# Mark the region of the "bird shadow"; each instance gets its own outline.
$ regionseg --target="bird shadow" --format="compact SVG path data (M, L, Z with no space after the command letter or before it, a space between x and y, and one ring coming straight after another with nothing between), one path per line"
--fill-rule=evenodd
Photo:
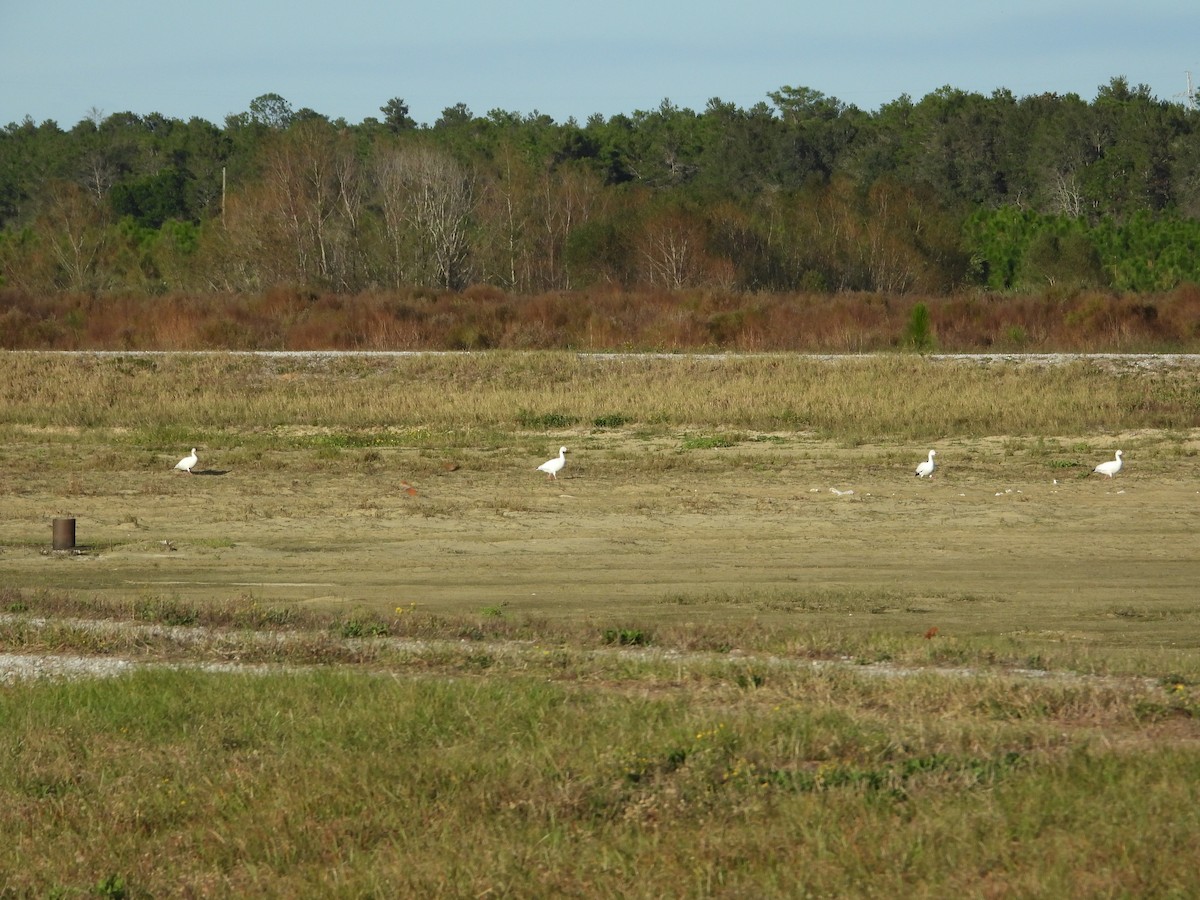
M231 473L232 470L205 469L203 470L193 470L191 474L201 476L223 476Z

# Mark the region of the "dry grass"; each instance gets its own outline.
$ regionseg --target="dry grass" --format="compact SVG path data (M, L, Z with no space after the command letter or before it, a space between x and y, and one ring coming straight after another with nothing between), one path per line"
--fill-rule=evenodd
M149 666L111 681L13 683L0 693L0 895L216 896L1000 896L1185 895L1194 881L1200 698L1197 529L1196 366L964 364L909 357L823 362L792 357L606 360L563 354L308 359L223 356L68 358L0 355L0 614L0 651L122 658ZM50 553L50 517L77 517L80 554ZM571 454L557 485L533 469L563 442ZM1119 444L1128 469L1111 482L1087 473ZM930 445L942 465L932 483L911 476ZM191 445L201 448L196 476L170 470Z
M207 349L276 350L534 350L783 351L857 353L900 348L915 304L929 308L933 345L951 352L984 351L1196 351L1200 346L1196 324L1200 290L1187 283L1168 293L1123 295L1106 292L1056 291L1037 296L970 294L934 297L876 294L750 294L712 290L678 292L598 290L513 297L493 288L475 288L461 294L420 291L343 295L274 288L260 295L95 296L63 294L33 297L14 290L0 291L0 349L203 350Z
M1062 364L978 363L914 356L866 356L825 360L793 355L680 357L612 357L554 353L512 353L393 356L69 355L10 353L0 361L0 423L71 428L133 429L141 437L166 444L187 443L189 434L235 433L251 443L272 429L311 427L313 436L341 430L377 432L383 444L411 446L431 437L473 445L491 440L489 433L603 427L608 421L639 429L752 429L759 432L811 432L841 441L908 440L991 435L1065 435L1146 428L1187 429L1200 418L1200 367L1193 362L1153 367L1102 360Z

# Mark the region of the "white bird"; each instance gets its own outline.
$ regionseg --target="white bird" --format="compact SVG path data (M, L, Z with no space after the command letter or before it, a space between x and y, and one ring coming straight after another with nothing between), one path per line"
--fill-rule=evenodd
M190 475L198 460L196 449L192 448L190 455L182 459L175 465L174 469L185 471Z
M916 469L915 473L917 477L931 477L935 469L934 457L936 454L936 450L930 450L926 461L919 464Z
M550 478L557 480L557 472L561 470L565 464L565 456L567 449L565 446L560 448L558 456L539 465L537 469L547 473Z
M1123 452L1117 449L1115 459L1097 465L1093 471L1095 473L1106 475L1111 478L1122 469L1123 465L1122 458Z

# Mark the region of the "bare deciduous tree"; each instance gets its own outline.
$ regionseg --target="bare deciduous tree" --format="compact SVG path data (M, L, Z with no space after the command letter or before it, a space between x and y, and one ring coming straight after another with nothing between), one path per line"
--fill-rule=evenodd
M84 290L96 287L98 264L106 244L105 217L103 209L88 192L71 182L58 182L48 191L45 209L40 221L41 230L61 272L64 286L72 290Z
M644 276L648 283L674 289L692 286L702 269L704 253L704 235L702 226L681 211L669 210L653 217L646 222L638 246L643 265Z
M589 220L600 199L602 187L597 176L582 169L565 168L555 172L544 171L539 196L542 206L542 239L538 256L544 267L542 279L544 286L555 289L570 290L572 286L569 272L564 263L566 247L572 231Z
M351 148L323 122L312 121L299 124L280 135L265 153L264 178L267 195L265 199L278 224L288 236L294 262L293 280L299 283L321 283L340 288L351 287L360 215L363 202L358 167Z
M1084 210L1084 204L1074 171L1063 171L1059 170L1054 173L1049 189L1049 193L1052 211L1071 217L1080 217Z
M400 145L383 148L376 154L373 170L392 258L391 274L396 284L408 282L456 290L469 283L469 230L476 203L474 177L446 153L429 147Z

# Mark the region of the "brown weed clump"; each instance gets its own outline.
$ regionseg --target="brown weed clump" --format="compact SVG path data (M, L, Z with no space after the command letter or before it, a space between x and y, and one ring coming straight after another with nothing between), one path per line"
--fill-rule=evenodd
M1108 292L1050 289L1039 295L968 293L933 298L904 294L776 294L713 290L626 290L605 287L515 296L490 286L476 285L462 292L375 291L351 295L275 287L258 294L83 295L65 294L35 297L14 289L0 293L0 349L192 350L429 350L540 349L858 353L897 349L903 344L905 327L916 303L928 308L934 349L950 352L1064 352L1193 351L1200 347L1200 288L1188 284L1159 295L1122 295Z

